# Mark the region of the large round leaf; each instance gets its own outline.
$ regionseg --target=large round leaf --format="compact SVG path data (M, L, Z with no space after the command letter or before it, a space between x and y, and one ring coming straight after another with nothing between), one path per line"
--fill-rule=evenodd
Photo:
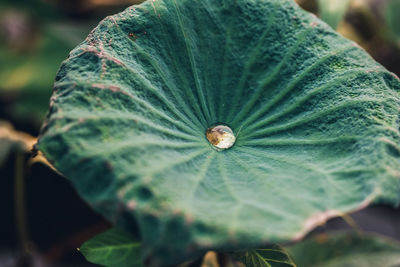
M318 19L302 10L291 0L200 0L151 0L102 21L81 45L74 49L59 71L50 105L50 111L39 142L39 147L61 172L71 179L82 196L111 221L133 232L137 222L142 241L144 257L151 264L169 264L208 249L231 249L300 238L314 226L332 216L362 208L373 201L383 201L397 205L400 199L400 135L399 130L400 82L354 43L343 38ZM221 151L214 148L205 137L206 130L217 122L230 126L236 135L236 143L232 148Z

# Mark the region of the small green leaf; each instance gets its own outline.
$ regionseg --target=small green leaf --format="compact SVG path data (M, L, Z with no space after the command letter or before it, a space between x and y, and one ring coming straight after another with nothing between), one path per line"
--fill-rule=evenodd
M262 249L257 249L239 252L232 253L232 256L242 262L248 267L296 267L296 265L291 258L284 248L283 248L278 245L271 245L270 247Z
M390 239L378 235L366 234L361 235L352 233L345 233L340 233L322 234L307 240L305 240L289 248L288 249L293 258L299 266L318 267L371 267L380 267L399 266L400 262L400 244Z
M133 237L115 228L113 228L105 232L97 235L83 244L79 250L85 257L90 262L110 267L136 267L142 266L141 259L141 244Z
M343 18L347 10L351 0L318 0L319 11L319 15L322 20L323 20L333 28L333 29L337 29L337 27L340 22Z

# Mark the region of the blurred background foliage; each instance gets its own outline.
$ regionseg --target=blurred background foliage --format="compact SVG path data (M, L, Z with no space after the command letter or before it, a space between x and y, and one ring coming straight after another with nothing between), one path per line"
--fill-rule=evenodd
M2 82L0 86L0 116L10 121L18 128L36 135L46 112L54 78L61 61L67 57L70 50L85 38L92 28L94 28L100 19L138 1L87 0L83 1L53 0L46 1L36 0L22 1L9 0L0 2L0 78Z
M142 0L1 0L0 5L0 201L3 217L0 221L0 266L90 266L76 250L84 241L110 227L106 221L96 214L81 200L68 182L49 165L41 155L36 155L31 150L47 110L54 78L60 64L68 55L69 51L83 40L87 35L105 16L113 14ZM305 9L319 16L344 36L355 41L366 50L379 62L400 77L400 0L294 0ZM389 207L375 206L363 211L352 214L350 218L364 230L378 232L396 239L400 240L400 211ZM333 229L354 228L354 224L346 224L347 219L338 218L315 230L318 234ZM227 265L231 261L222 255L213 256L213 264ZM301 255L300 245L294 253ZM203 261L210 266L207 256Z
M317 15L345 37L355 41L366 50L372 57L383 65L389 70L400 76L400 0L296 0L303 8Z

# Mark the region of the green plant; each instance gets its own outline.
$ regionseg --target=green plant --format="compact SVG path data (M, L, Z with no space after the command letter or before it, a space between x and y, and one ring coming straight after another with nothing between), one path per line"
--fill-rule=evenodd
M111 229L98 235L83 244L79 250L85 256L88 261L108 266L128 267L131 266L141 266L141 256L140 241L136 240L134 236L131 236L115 228Z
M140 242L142 261L152 266L176 264L201 255L207 250L234 251L299 239L316 226L329 218L360 209L372 203L380 202L398 205L400 201L399 93L400 83L397 77L383 68L354 43L338 35L325 24L299 8L290 0L193 1L185 0L151 0L103 20L84 42L72 51L58 72L48 115L37 146L57 169L72 181L81 196L118 228L128 233ZM206 139L206 130L218 124L229 126L237 139L230 149L217 149Z

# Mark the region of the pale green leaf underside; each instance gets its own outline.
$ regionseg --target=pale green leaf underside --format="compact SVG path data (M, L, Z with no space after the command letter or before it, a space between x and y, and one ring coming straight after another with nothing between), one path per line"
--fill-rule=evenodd
M398 205L400 193L399 80L374 61L355 44L339 36L324 23L300 9L292 0L226 0L220 1L157 0L146 2L102 21L81 45L73 50L58 72L48 118L38 146L61 172L72 181L81 195L108 219L130 231L137 223L143 243L143 256L151 265L175 263L209 249L232 249L298 238L318 223L331 216L361 208L372 201L379 200ZM233 148L218 153L205 138L206 129L217 122L229 125L238 136Z
M366 234L360 235L352 233L339 233L323 234L304 241L288 248L289 251L299 266L320 267L360 267L391 267L400 266L400 244L392 240L376 235Z
M142 266L141 259L141 243L131 236L113 227L112 229L97 235L83 244L79 250L85 257L90 262L109 267L138 267Z

